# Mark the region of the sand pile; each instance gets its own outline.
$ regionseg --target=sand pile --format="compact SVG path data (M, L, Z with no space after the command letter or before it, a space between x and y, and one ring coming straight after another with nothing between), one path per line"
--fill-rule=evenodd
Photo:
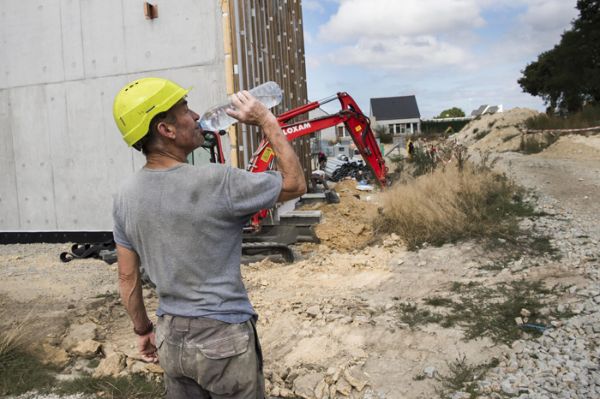
M538 112L530 109L522 108L515 108L504 112L491 115L484 115L475 119L468 124L456 135L452 137L452 140L456 139L458 143L462 144L468 147L472 150L506 152L507 151L518 151L521 141L522 126L525 120L538 114Z
M592 136L588 137L580 135L569 135L567 136L563 136L557 141L542 152L538 156L546 158L567 158L590 159L600 159L600 136Z
M369 242L373 236L372 221L377 213L376 195L372 192L360 191L356 189L357 182L353 180L343 180L334 187L340 198L340 204L319 204L314 207L322 212L322 222L314 228L322 244L337 250L349 250L361 248Z

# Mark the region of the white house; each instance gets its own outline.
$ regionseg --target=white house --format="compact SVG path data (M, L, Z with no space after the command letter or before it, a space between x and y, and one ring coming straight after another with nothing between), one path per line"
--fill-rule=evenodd
M415 95L379 98L371 98L370 102L371 108L371 113L370 115L372 127L381 126L385 127L388 133L397 134L414 134L420 132L420 114Z

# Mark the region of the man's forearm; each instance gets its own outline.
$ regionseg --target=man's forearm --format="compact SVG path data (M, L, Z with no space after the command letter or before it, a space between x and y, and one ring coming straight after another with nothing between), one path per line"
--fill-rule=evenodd
M130 274L119 274L119 284L121 300L127 311L132 321L136 331L143 331L148 327L150 323L143 300L143 296L141 280L138 272L134 272Z
M269 117L261 126L266 137L275 152L278 169L281 173L283 178L283 183L282 196L279 200L286 200L300 196L306 192L306 182L304 176L303 170L298 157L293 148L281 130L275 117Z

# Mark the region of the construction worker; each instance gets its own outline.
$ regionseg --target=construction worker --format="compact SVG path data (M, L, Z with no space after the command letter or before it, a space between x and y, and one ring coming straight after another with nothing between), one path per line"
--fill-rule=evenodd
M410 138L407 144L407 151L409 160L412 160L413 156L414 156L415 148L413 141Z
M113 205L114 237L117 247L120 296L132 321L142 360L160 363L164 371L168 398L264 398L261 350L255 328L257 315L250 302L241 277L240 264L243 225L254 212L274 206L276 202L299 197L306 191L306 182L297 156L282 132L274 115L246 90L232 95L233 107L226 112L241 122L259 126L277 154L277 172L253 173L219 164L193 166L186 163L187 156L204 142L203 132L197 123L200 116L188 107L186 96L189 91L166 79L144 78L128 83L115 97L113 110L114 118L127 144L143 152L146 158L145 166L128 178L115 196ZM156 329L148 317L142 295L141 266L155 285L159 300Z

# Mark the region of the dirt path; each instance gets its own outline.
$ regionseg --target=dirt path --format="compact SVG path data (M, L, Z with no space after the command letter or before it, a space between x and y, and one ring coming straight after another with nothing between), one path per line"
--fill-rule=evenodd
M515 153L500 154L500 165L503 170L523 186L535 189L557 200L562 207L570 211L593 229L598 228L597 218L600 213L600 154L598 159L575 159L555 156L543 153L536 155L527 156Z

